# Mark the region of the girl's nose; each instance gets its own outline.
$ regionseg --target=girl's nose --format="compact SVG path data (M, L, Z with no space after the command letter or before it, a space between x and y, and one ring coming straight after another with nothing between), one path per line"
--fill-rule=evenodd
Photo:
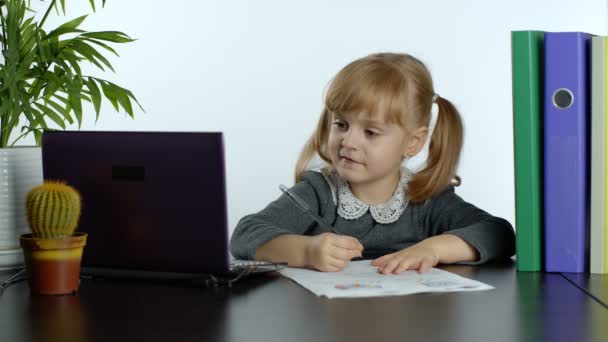
M352 149L356 149L358 145L358 138L356 133L354 130L350 129L344 134L341 145L344 147L350 148Z

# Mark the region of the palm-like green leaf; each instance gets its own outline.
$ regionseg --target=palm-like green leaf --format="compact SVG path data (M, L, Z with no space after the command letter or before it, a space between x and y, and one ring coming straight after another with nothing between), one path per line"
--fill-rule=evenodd
M82 40L77 38L70 41L69 47L86 59L94 64L102 70L104 69L101 63L105 65L113 71L114 70L109 61L100 53L88 44Z
M57 63L61 66L68 69L71 67L72 69L76 74L77 75L81 77L82 76L82 72L80 66L80 58L76 55L74 51L66 48L62 50L61 58L62 57L70 65L68 66L67 66L63 63Z
M68 85L68 97L69 103L74 112L79 128L80 128L82 121L82 98L81 94L82 88L82 82L79 77L75 77L72 81L72 83Z
M90 38L88 38L84 37L83 39L88 42L90 42L100 46L109 51L113 53L114 55L119 56L119 54L111 47L97 40Z
M50 98L46 98L44 104L47 106L49 106L63 117L65 121L66 121L70 124L71 124L75 123L73 119L69 113L65 111L65 107L63 107L54 101Z
M56 113L55 110L44 104L36 103L34 104L43 112L53 121L63 129L65 129L65 125L64 121L59 114Z
M112 104L116 111L119 111L119 106L117 98L117 94L115 92L113 87L112 87L110 82L105 81L101 81L100 83L102 87L103 92L105 96L110 102Z
M124 33L117 31L103 31L99 32L84 33L79 36L111 42L118 43L127 43L135 41Z
M12 141L12 145L23 137L31 133L39 144L42 130L47 128L50 123L64 129L67 124L77 124L80 128L83 118L83 102L93 104L96 122L102 111L103 97L118 111L124 110L129 116L134 117L133 101L144 111L132 92L116 84L99 78L83 75L82 63L86 61L103 70L107 69L114 70L110 61L104 53L118 54L110 44L134 42L127 34L117 31L88 32L80 28L87 15L70 20L47 32L43 26L52 9L65 14L65 0L51 0L43 17L38 23L34 16L26 18L26 13L33 12L28 8L29 0L4 0L0 5L0 22L1 26L0 39L4 61L0 60L0 147L8 146L11 134L22 121L21 133ZM96 11L95 0L89 0L92 10ZM102 8L106 1L102 0Z
M89 90L96 114L96 121L99 115L101 104L101 94L99 88L92 77L89 77L86 83Z
M58 37L64 34L69 33L80 33L85 31L76 28L86 19L87 15L82 16L61 25L52 31L47 35L47 39L50 39L54 37Z

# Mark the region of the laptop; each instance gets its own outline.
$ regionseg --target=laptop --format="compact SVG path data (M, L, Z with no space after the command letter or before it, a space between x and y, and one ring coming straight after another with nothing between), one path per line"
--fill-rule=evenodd
M82 210L77 231L86 232L88 236L82 259L82 274L93 276L126 276L158 278L195 278L199 276L211 276L216 279L235 279L245 274L278 270L283 265L264 262L232 260L228 247L227 202L223 134L219 132L128 132L106 131L45 131L42 136L43 179L64 180L80 192L82 199Z

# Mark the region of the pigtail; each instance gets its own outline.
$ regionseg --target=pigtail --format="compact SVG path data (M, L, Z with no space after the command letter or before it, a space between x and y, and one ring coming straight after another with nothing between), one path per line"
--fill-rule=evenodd
M295 183L298 183L301 179L301 177L307 166L313 157L317 149L315 138L314 135L309 138L301 152L296 164L295 177Z
M317 125L315 131L306 143L297 161L295 171L295 183L299 182L303 173L314 156L317 154L326 162L330 163L330 159L327 157L326 150L326 143L329 132L329 122L330 118L328 110L324 109Z
M436 100L438 107L437 121L430 142L426 167L412 177L408 184L408 196L411 202L422 202L430 198L450 185L456 186L460 185L460 178L456 174L456 169L458 164L463 142L463 125L460 115L454 105L446 99L439 97Z

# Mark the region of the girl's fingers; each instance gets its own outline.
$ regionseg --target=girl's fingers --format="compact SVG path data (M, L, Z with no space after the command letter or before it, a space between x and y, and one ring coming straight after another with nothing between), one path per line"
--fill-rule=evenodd
M424 273L431 269L433 267L433 263L432 260L428 259L421 261L420 266L418 272L420 273Z
M389 274L395 270L398 266L400 263L400 259L396 258L392 258L382 267L379 268L380 272L383 274Z
M392 258L394 256L391 254L387 254L372 261L372 263L371 263L373 266L382 267L386 264L386 262Z
M339 267L331 265L329 265L322 271L327 272L339 272L341 269Z
M356 250L360 251L364 250L362 245L356 238L348 236L337 236L336 238L331 241L331 244L336 247L346 249Z
M341 248L333 248L329 255L334 258L344 261L349 261L353 258L356 257L361 256L361 252L357 250L353 250Z
M323 258L315 268L323 272L335 272L339 271L343 268L341 260L333 258L331 256L327 256Z
M341 270L345 267L348 262L348 260L346 261L332 257L330 257L328 261L329 266L336 271L340 271Z
M401 262L398 267L394 270L393 274L399 274L404 271L411 269L416 269L419 267L420 263L419 261L414 261L411 259L406 259Z

